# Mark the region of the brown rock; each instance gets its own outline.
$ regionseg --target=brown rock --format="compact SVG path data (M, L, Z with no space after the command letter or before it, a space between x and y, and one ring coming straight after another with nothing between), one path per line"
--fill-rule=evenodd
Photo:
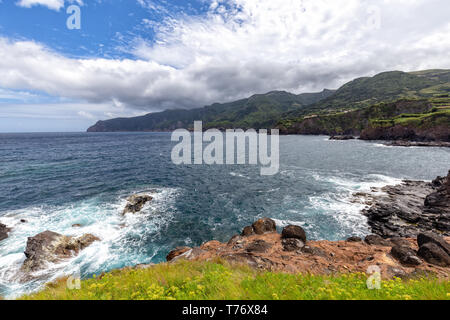
M244 228L241 234L241 235L245 237L250 236L255 234L254 230L252 226L248 226L244 227Z
M187 247L178 247L173 250L169 252L170 253L166 256L166 260L169 262L176 258L177 257L192 249L193 248Z
M306 243L306 234L304 230L304 229L299 226L290 225L286 227L285 227L282 232L282 238L285 239L298 239L300 240L304 243Z
M288 252L292 252L301 250L305 245L305 243L298 239L292 238L288 238L290 239L283 239L282 242L283 250Z
M272 246L271 244L263 240L257 240L251 243L246 247L246 251L252 253L263 253L268 251Z
M25 254L26 258L21 268L21 271L26 272L32 272L44 269L50 263L56 263L76 255L95 241L99 241L100 239L90 234L82 235L84 236L78 238L66 236L50 231L45 231L33 237L28 238Z
M276 232L276 225L275 221L269 218L262 218L264 219L260 219L253 223L252 227L253 227L254 232L258 235L262 235L266 233L271 233Z
M4 240L4 239L8 238L8 233L12 230L5 225L4 224L0 224L0 241Z

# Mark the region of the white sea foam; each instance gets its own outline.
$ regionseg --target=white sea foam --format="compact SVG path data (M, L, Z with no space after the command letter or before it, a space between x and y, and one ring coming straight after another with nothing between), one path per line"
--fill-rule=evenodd
M11 298L36 289L45 282L51 281L61 277L79 273L81 268L84 274L89 274L123 265L126 258L125 264L131 265L148 262L153 257L146 255L141 255L129 248L131 238L137 248L140 242L146 241L141 236L150 232L156 232L170 221L178 191L177 189L161 188L150 191L154 201L144 206L140 214L121 214L126 202L126 198L129 193L118 196L116 200L111 203L103 203L96 199L92 199L65 207L32 207L8 212L0 218L1 222L13 228L8 238L0 244L0 287L6 287L6 297ZM41 272L45 280L23 284L17 280L19 270L25 258L24 254L27 238L35 235L46 230L49 230L70 236L79 236L89 233L99 237L102 241L95 242L75 257L50 266ZM82 224L81 228L73 228L73 224ZM20 219L25 219L27 223L21 223ZM137 190L133 194L143 190Z

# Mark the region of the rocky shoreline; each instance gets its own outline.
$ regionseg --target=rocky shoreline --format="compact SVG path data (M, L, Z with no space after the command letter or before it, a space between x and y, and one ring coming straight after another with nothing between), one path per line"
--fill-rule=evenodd
M191 261L209 261L217 259L224 260L232 264L243 264L259 270L278 271L290 273L296 273L326 275L361 272L366 273L368 269L375 266L379 268L383 278L388 279L393 277L408 278L414 278L426 276L434 276L446 279L450 279L450 237L442 237L433 233L422 233L416 238L401 238L397 237L386 239L376 235L367 236L364 240L354 236L344 241L307 241L306 233L301 227L292 225L284 228L281 234L277 232L275 222L267 217L257 221L251 226L245 227L241 235L235 235L226 243L211 241L195 248L185 247L176 248L168 254L167 261L171 263L183 259Z
M407 278L426 275L432 275L442 278L450 279L450 170L446 177L439 177L431 182L413 181L405 181L399 185L372 189L370 193L356 193L353 201L368 205L361 213L366 215L373 234L363 239L354 236L344 241L308 241L305 231L299 226L286 226L279 235L275 222L268 218L261 219L243 229L241 234L233 236L227 243L211 241L195 248L185 247L176 248L167 255L167 261L172 262L181 259L207 261L218 258L232 263L245 264L257 269L279 271L291 273L333 274L355 272L366 272L369 267L375 266L379 267L384 278L398 277ZM44 270L49 264L60 262L75 256L82 250L100 239L94 235L86 234L77 238L63 235L50 231L46 231L28 239L25 252L26 258L17 276L18 280L22 282L34 280L36 272ZM142 210L146 203L152 201L152 196L145 194L137 194L128 198L122 214L135 214ZM11 229L0 223L0 241L6 239ZM137 268L150 267L146 265Z
M367 209L363 210L363 214L367 216L372 232L383 237L416 237L419 233L429 231L446 236L450 236L450 171L446 177L438 177L431 182L413 181L404 181L402 184L394 186L387 186L383 188L373 188L370 193L361 193L355 194L355 202L360 202L368 205Z

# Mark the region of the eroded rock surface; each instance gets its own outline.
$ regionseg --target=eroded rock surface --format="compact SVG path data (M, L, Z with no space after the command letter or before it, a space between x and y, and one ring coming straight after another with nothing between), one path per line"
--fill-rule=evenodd
M125 207L123 211L123 214L130 213L136 213L141 211L145 204L153 200L153 197L149 195L143 194L139 194L141 195L133 195L127 199L128 202Z
M262 234L254 234L246 236L237 235L232 237L226 244L216 241L210 241L197 248L188 249L171 261L182 259L200 261L210 261L216 258L232 263L248 265L252 268L293 273L309 273L326 275L340 273L366 272L371 265L380 267L383 279L397 276L414 278L426 274L448 279L450 275L450 269L440 264L425 263L417 252L419 248L416 238L400 238L384 239L379 236L369 236L370 244L365 241L352 242L344 241L312 241L304 242L296 237L285 238L275 231ZM447 244L450 238L442 238Z
M5 225L0 223L0 241L5 240L7 237L8 239L8 233L12 230L9 228Z
M50 231L45 231L33 237L28 238L25 253L26 258L21 268L21 271L27 273L38 271L47 268L48 264L61 262L63 260L77 255L82 250L89 246L95 241L99 241L100 239L90 234L84 235L78 238L63 235Z
M401 185L389 186L379 189L374 189L372 193L364 195L360 193L355 195L355 197L364 198L365 203L371 207L362 212L368 217L368 221L373 233L381 236L385 238L396 237L415 237L420 233L429 231L447 236L450 236L450 171L448 177L439 177L431 183L418 181L404 181Z

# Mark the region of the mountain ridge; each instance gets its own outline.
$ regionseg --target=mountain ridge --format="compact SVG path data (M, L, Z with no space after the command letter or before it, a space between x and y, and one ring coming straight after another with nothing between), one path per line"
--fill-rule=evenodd
M246 98L226 103L215 103L205 107L188 110L184 109L167 110L138 117L126 118L117 118L98 122L86 131L91 132L125 132L148 131L152 132L172 131L179 128L192 129L194 120L202 120L204 129L214 128L223 129L231 129L235 128L248 129L274 128L283 120L291 120L300 119L305 116L326 114L332 112L346 112L365 108L383 102L392 102L402 99L421 99L450 94L450 70L444 69L432 69L412 72L393 71L383 72L371 77L361 77L348 82L336 90L325 89L321 92L311 93L294 94L284 91L273 91L263 94L256 94Z

